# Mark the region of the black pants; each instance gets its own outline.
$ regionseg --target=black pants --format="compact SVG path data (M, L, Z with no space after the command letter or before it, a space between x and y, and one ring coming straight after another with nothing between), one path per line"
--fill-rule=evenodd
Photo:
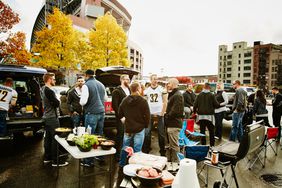
M54 137L55 135L55 129L60 126L58 118L54 117L52 118L46 118L44 119L45 123L45 130L46 132L44 140L44 160L53 160L53 162L57 162L56 161L57 155L56 157L57 149L57 142Z
M210 140L210 146L214 146L215 141L214 138L214 126L211 121L205 120L201 120L199 121L200 125L200 132L203 134L205 134L206 127L208 128ZM202 145L206 145L206 137L202 137L201 139L201 143Z
M220 140L222 137L222 129L223 125L222 122L224 117L225 111L221 111L223 112L215 113L215 136L217 136Z
M272 115L273 119L273 122L274 126L279 128L278 138L280 141L281 135L281 116L282 114L280 113L275 113L275 111Z
M118 160L120 156L120 152L123 144L124 130L124 126L122 122L121 122L119 118L116 118L116 127L117 131L116 140L116 157Z

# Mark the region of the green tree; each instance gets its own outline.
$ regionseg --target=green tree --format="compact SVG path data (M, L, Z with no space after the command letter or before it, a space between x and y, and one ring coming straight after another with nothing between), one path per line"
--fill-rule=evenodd
M77 55L77 51L79 43L78 37L78 33L72 26L72 20L62 13L59 9L55 8L54 10L54 14L50 14L47 18L48 28L47 27L40 31L36 33L37 40L32 49L32 51L41 54L36 57L38 60L37 64L44 67L48 67L57 69L61 67L67 68L77 68L77 63L80 61Z
M83 68L91 68L95 69L100 67L109 66L114 66L118 65L123 66L129 66L128 55L127 42L127 38L126 34L122 28L122 27L118 25L116 19L108 12L103 16L99 17L95 22L95 30L91 30L89 33L89 38L90 52L87 57L90 63L84 64Z

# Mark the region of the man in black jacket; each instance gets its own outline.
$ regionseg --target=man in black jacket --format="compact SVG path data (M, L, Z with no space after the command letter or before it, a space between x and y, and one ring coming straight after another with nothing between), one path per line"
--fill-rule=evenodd
M282 107L282 96L279 92L279 89L277 87L273 87L275 88L272 88L272 94L274 94L274 98L272 102L273 110L272 116L273 118L273 122L274 126L279 128L278 140L277 140L279 143L281 136L281 123Z
M125 128L124 131L123 145L122 149L124 150L127 147L131 145L133 142L133 146L134 152L139 152L141 151L144 140L145 134L145 128L147 128L150 120L150 113L149 106L146 100L140 95L141 91L141 87L140 84L135 82L130 85L131 95L127 96L122 102L119 107L119 119L123 119ZM122 151L122 153L120 162L120 166L123 167L126 163L126 157Z
M189 119L191 114L193 111L193 106L196 96L194 92L193 93L193 88L191 84L188 84L187 90L183 93L184 101L184 106L185 118L188 119Z
M84 81L83 77L78 77L77 79L76 86L71 89L68 93L67 102L68 108L71 114L72 120L75 127L78 127L83 119L83 114L82 107L79 102L81 97L82 87L84 83Z
M41 91L42 96L44 111L43 117L45 124L45 132L46 130L44 141L44 163L48 163L53 162L51 166L57 166L57 162L58 162L60 166L64 166L68 165L68 162L59 161L59 162L57 160L56 154L57 150L57 143L54 137L55 135L55 129L59 127L60 125L58 117L58 108L60 104L60 102L57 98L53 90L50 89L50 87L55 85L55 75L52 73L47 73L43 75L43 80L45 84L46 85L42 87L42 93Z
M130 94L129 86L130 80L129 76L124 74L125 75L121 75L120 78L121 85L119 86L113 91L112 96L112 105L114 112L115 110L116 122L117 133L116 140L116 151L117 149L116 155L116 159L119 160L121 147L122 145L123 138L124 132L124 126L120 120L119 115L119 107L123 99Z
M206 127L208 128L209 132L210 142L210 146L214 146L215 141L214 134L214 124L215 120L214 116L215 110L216 108L220 107L220 105L217 101L215 97L210 91L210 85L209 83L205 83L203 91L198 95L195 101L194 106L194 113L197 113L199 117L200 128L200 132L205 135L205 131ZM202 136L201 140L201 144L204 145L206 144L206 138Z
M167 86L167 90L169 94L168 97L168 102L166 111L165 116L165 125L167 129L168 141L169 147L166 154L168 159L168 161L174 162L178 162L178 160L177 153L181 151L178 145L179 135L180 131L182 127L182 121L184 110L184 101L183 97L181 93L178 89L178 85L179 83L177 79L175 78L171 78L168 82Z

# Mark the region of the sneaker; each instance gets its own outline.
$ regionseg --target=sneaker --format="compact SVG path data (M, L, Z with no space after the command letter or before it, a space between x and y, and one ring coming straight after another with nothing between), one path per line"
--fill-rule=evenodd
M94 166L94 164L84 163L81 162L80 165L86 167L90 167Z
M55 167L59 166L60 167L66 166L70 163L66 162L60 162L59 164L55 163L52 163L52 166Z
M220 138L218 136L214 136L215 139L219 140Z

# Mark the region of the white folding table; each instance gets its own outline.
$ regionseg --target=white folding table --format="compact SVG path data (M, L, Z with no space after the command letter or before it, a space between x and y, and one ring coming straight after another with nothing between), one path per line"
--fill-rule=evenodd
M59 143L73 158L80 160L79 161L78 168L80 169L78 171L79 175L79 188L80 186L81 169L80 165L81 161L81 159L93 157L104 156L109 155L110 157L110 162L109 169L107 169L104 173L108 172L109 176L109 187L112 188L112 182L113 160L113 156L116 152L116 149L112 147L110 150L104 150L99 147L97 148L99 149L92 149L88 152L82 152L76 147L78 146L70 146L65 139L66 138L60 138L59 136L55 135L55 138L57 141L59 147ZM58 146L57 149L57 162L59 162L59 148ZM99 173L93 173L93 175L94 175ZM59 166L57 166L58 168L59 170ZM99 174L101 173L100 171Z

